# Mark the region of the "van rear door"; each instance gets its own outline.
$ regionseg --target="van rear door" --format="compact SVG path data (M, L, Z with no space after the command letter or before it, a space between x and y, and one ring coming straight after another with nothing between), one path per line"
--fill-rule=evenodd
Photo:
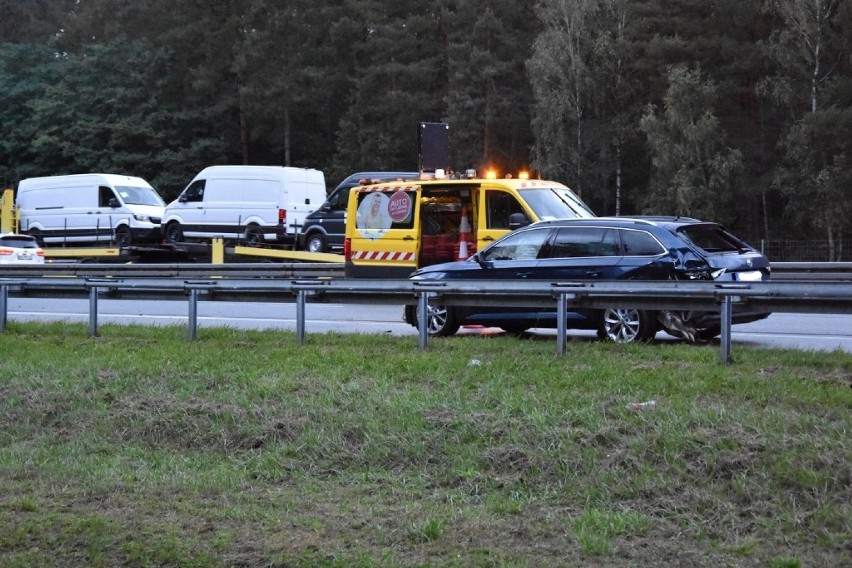
M346 270L347 276L367 278L407 278L417 268L419 219L419 186L370 186L366 189L352 190L350 197L349 216L354 215L356 220L348 235L349 247Z

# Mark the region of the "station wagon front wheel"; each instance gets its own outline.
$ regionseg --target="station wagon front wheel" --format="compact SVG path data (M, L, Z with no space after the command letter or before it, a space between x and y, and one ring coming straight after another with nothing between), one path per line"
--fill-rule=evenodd
M450 306L428 304L427 313L427 332L429 336L436 337L441 337L450 336L456 333L460 326L453 310ZM411 307L415 311L413 325L419 329L420 313L419 307Z
M609 308L602 311L598 332L600 338L618 343L648 342L653 339L657 331L657 319L653 312L629 308Z

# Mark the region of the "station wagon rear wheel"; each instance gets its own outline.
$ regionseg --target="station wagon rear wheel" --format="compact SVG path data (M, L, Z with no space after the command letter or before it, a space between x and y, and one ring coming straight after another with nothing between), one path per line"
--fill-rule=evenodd
M657 330L657 319L653 312L644 311L632 308L608 308L602 312L598 334L601 338L618 343L649 342L654 338Z

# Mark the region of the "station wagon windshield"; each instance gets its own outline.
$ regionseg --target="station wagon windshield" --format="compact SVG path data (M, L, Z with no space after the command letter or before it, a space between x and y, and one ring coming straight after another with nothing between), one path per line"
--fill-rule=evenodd
M144 205L165 207L165 203L156 191L151 188L130 186L117 186L115 188L121 197L125 204Z
M535 212L540 220L568 218L594 218L595 214L590 210L588 206L569 190L557 187L545 187L543 188L527 188L519 190L525 200Z

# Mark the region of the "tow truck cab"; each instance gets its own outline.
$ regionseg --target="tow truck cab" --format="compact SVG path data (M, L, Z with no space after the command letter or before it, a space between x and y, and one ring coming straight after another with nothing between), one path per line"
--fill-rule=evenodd
M561 218L587 218L596 216L572 190L559 182L528 179L524 177L499 179L470 177L455 179L442 177L440 172L430 179L384 183L355 187L350 191L347 210L346 237L344 248L346 278L406 278L418 268L433 264L466 258L508 232L530 222Z

